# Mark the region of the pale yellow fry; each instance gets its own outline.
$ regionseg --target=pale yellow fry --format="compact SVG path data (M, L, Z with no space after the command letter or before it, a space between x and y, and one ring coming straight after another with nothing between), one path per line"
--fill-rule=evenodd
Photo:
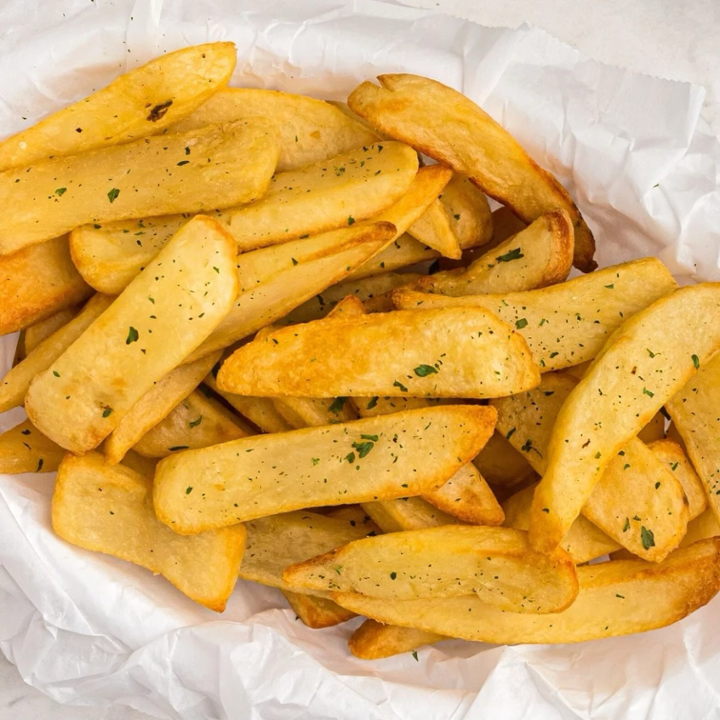
M377 134L359 122L348 117L332 104L306 96L268 90L247 88L226 88L217 93L192 114L170 129L174 132L184 132L208 125L258 117L276 126L280 137L280 155L277 168L279 172L291 170L365 146L369 146L378 140Z
M220 358L220 352L200 360L177 367L156 383L127 413L105 441L103 451L108 464L116 464L121 462L125 454L153 428L167 417L179 403L189 395L201 382Z
M357 150L292 171L276 174L264 196L254 202L231 210L228 215L230 230L242 252L284 242L305 235L315 235L342 227L346 227L376 215L399 199L409 188L418 170L417 154L408 146L398 142L388 142Z
M460 400L437 398L404 397L386 397L375 396L371 397L353 397L352 401L361 417L374 417L402 411L435 406L460 403Z
M492 431L495 412L485 407L451 406L403 413L322 427L242 439L211 448L179 453L160 461L155 477L155 508L160 518L178 532L187 534L301 508L343 504L417 495L441 485L478 452ZM426 447L435 447L434 455L428 456ZM371 441L361 435L378 438Z
M550 211L561 208L570 214L577 237L574 262L582 271L589 272L597 266L593 258L595 247L593 235L567 192L553 175L538 166L512 136L471 100L455 90L433 80L410 74L387 74L377 77L382 88L366 81L357 87L348 98L350 109L389 136L402 140L421 152L465 175L485 193L512 209L527 223Z
M533 470L522 453L518 451L506 440L504 436L496 431L486 445L473 462L483 476L491 483L495 485L511 487L523 482L533 474Z
M65 453L62 448L38 431L28 419L18 425L0 434L0 473L14 474L32 472L53 472L57 469Z
M521 232L489 250L464 270L460 268L437 273L417 282L417 290L455 296L472 295L484 293L499 293L518 292L543 287L561 282L568 276L572 261L573 235L569 216L560 210L542 216Z
M47 318L25 328L24 331L24 347L25 357L42 342L53 334L58 330L66 325L79 314L81 307L74 306L69 308L62 310Z
M356 281L395 271L428 261L438 259L440 254L416 240L406 233L394 239L392 243L365 263L349 276L350 281Z
M677 551L662 563L656 564L638 560L623 560L583 566L577 569L580 591L574 603L561 613L543 615L504 612L472 597L399 601L391 602L354 593L333 593L333 599L344 607L382 622L416 628L448 636L498 644L553 643L569 643L642 632L673 624L709 602L720 590L720 540L711 538Z
M278 330L261 341L252 342L237 350L224 364L218 376L218 387L227 391L253 395L330 397L356 395L451 397L494 397L519 392L538 384L539 372L522 337L486 310L479 308L403 311L359 317L340 317L330 322L323 320Z
M459 260L462 256L462 250L457 236L452 226L447 209L440 200L436 199L418 219L408 228L408 233L425 245L439 252L442 256Z
M366 536L370 529L341 519L331 518L305 510L301 510L252 520L246 524L248 536L245 555L239 573L241 579L250 580L281 589L306 594L312 594L283 580L283 571L289 566Z
M277 139L272 130L257 123L237 123L232 125L210 127L190 133L147 138L130 143L91 151L82 154L41 161L27 168L19 168L0 173L0 199L6 207L0 240L0 254L9 254L22 248L54 237L87 223L101 223L155 215L211 210L247 202L263 194L275 169L279 148Z
M420 497L402 497L404 498L367 502L363 503L362 507L377 525L386 533L435 527L443 525L462 524L460 520L438 509Z
M141 566L162 575L191 599L215 611L222 612L236 582L238 569L243 556L246 533L243 525L211 531L190 538L178 535L157 520L152 507L152 481L125 467L107 465L99 453L92 452L80 457L66 455L59 469L52 502L52 522L54 531L63 539L85 549L106 553Z
M237 294L234 242L216 221L198 215L182 229L142 274L138 276L99 318L46 370L34 379L27 393L25 405L29 417L39 429L60 445L78 453L94 448L117 427L123 416L163 377L183 361L213 330L227 313Z
M284 398L275 398L273 402L278 412L293 428L314 427L340 422L347 422L358 418L350 404L346 402L346 398L337 398L333 400L326 398L302 398L286 397Z
M548 555L530 550L526 532L508 528L478 527L450 525L441 527L387 534L353 541L342 547L287 567L282 578L293 587L316 591L358 592L364 595L389 600L410 600L418 598L446 598L475 594L486 603L511 612L526 613L557 613L568 607L576 597L578 588L574 562L564 550L558 549Z
M63 236L21 250L11 255L0 255L0 335L8 334L29 326L80 302L92 294L92 290L83 279L73 264L70 255L67 236Z
M145 457L162 458L182 450L202 448L253 435L254 431L240 419L214 399L206 396L201 389L192 392L175 407L163 420L147 431L134 446L134 450Z
M591 522L581 515L575 521L563 540L561 547L571 555L575 564L579 565L588 561L618 550L621 546ZM519 491L501 504L505 514L504 526L525 530L529 528L531 505L536 483Z
M138 454L130 449L123 459L122 465L129 468L142 476L150 478L153 477L157 463L157 459L146 458Z
M687 532L680 545L681 549L687 547L700 540L720 536L720 524L711 508L708 508L700 515L689 523Z
M49 156L75 155L99 147L127 142L160 132L169 125L191 113L228 82L236 65L235 45L230 42L216 42L188 47L161 56L118 77L103 89L51 115L35 125L14 135L0 143L0 170L29 164Z
M399 309L462 307L484 307L518 330L526 340L534 358L543 372L567 368L594 358L612 332L627 319L677 288L677 284L665 266L654 257L610 267L558 284L540 289L514 293L471 295L452 297L417 292L409 289L401 288L393 292L393 301Z
M493 236L493 218L486 196L465 176L453 172L452 178L445 187L439 199L447 211L451 227L462 249L473 248L487 244Z
M423 646L447 639L447 637L438 634L416 629L383 624L367 618L354 632L348 641L348 649L357 658L371 660L380 659L403 653L409 653Z
M285 590L281 591L298 619L299 619L307 626L314 629L320 629L335 626L354 618L356 614L341 607L327 598L301 594Z
M688 507L682 485L664 460L655 456L647 446L635 437L628 439L604 468L601 478L582 507L582 514L620 544L645 560L660 561L676 547L685 533L688 519ZM523 394L493 401L498 413L498 430L506 435L515 448L523 453L536 471L542 475L548 471L548 451L564 406L577 384L576 379L560 374L547 374L537 388Z
M642 429L663 404L672 398L696 372L696 365L703 366L720 347L720 284L705 283L683 288L659 300L624 323L613 333L563 407L555 424L549 448L547 469L534 497L530 534L534 547L547 550L557 546L584 505L608 464L626 443Z
M698 359L699 371L674 395L666 403L666 408L672 419L672 428L680 436L688 454L702 482L709 505L718 520L720 520L720 437L718 433L720 421L720 354L708 360L703 359L700 353L694 349L694 343L690 342L684 347L678 345L677 352L693 352ZM702 308L697 308L696 313L702 313Z
M0 412L23 405L30 384L35 377L49 368L85 331L113 302L114 298L99 294L91 298L79 314L28 353L26 357L8 372L0 385Z
M680 445L670 439L662 439L650 443L649 447L657 458L666 463L683 487L688 503L689 520L696 518L708 508L708 500L703 484L693 466Z

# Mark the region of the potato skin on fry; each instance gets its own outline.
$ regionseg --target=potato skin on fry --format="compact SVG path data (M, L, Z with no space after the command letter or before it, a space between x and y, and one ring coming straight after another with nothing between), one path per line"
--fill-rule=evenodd
M445 640L446 636L417 629L383 624L371 619L366 619L355 631L348 641L348 649L357 658L371 660L380 659L415 650L425 645Z

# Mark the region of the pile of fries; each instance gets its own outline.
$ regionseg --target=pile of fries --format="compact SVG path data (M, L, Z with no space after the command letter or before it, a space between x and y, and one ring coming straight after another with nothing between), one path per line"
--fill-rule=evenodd
M448 637L495 643L567 643L645 631L675 622L710 601L720 587L720 283L679 287L660 261L650 257L595 271L593 235L566 190L470 99L435 81L407 74L384 75L353 90L346 105L272 91L226 87L237 61L233 43L210 43L173 52L119 77L106 88L0 143L0 333L20 332L14 366L0 383L0 412L24 405L28 419L0 436L0 472L57 472L52 500L52 528L68 543L121 558L161 574L195 602L222 612L239 577L280 589L301 621L317 629L365 616L348 641L351 653L368 660L410 651ZM584 273L567 281L572 265ZM491 213L488 196L502 205Z

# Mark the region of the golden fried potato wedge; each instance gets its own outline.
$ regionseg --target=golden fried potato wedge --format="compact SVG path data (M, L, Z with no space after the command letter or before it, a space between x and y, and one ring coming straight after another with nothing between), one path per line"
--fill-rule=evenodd
M573 524L563 540L561 547L569 553L577 566L581 564L610 553L617 551L621 546L581 514ZM502 503L502 507L505 514L505 526L527 531L529 526L532 501L536 483L517 492Z
M492 244L499 244L511 237L517 234L526 228L527 224L520 219L509 207L503 206L492 212L493 233Z
M607 466L617 454L685 384L720 348L720 283L703 283L683 288L657 301L625 322L613 333L563 407L555 423L547 455L547 468L535 494L529 533L534 547L546 550L557 546L588 499Z
M81 310L81 306L73 306L56 313L24 329L24 357L38 346L39 344L52 335L58 330L66 325L78 315Z
M370 532L367 528L342 519L332 518L305 510L301 510L252 520L246 524L247 532L246 550L239 574L242 579L250 580L274 587L303 594L312 594L283 580L283 571L289 566L336 548L366 536ZM319 596L325 595L320 591Z
M564 281L571 268L573 242L572 230L569 215L559 210L542 216L521 232L488 251L469 266L466 270L458 269L441 272L420 280L417 284L417 290L455 296L495 293L519 292L548 286Z
M190 114L228 82L236 65L236 49L232 42L215 42L184 48L161 56L118 77L103 89L51 115L35 125L0 142L0 171L13 167L28 165L45 158L79 154L99 147L124 143L161 132L169 125Z
M682 486L688 501L689 520L696 518L708 508L708 500L703 484L693 466L680 445L669 439L655 440L648 445L654 455L669 467Z
M103 452L108 463L115 464L121 462L126 453L149 432L166 418L203 380L220 358L220 352L190 363L184 364L174 369L154 385L127 413L107 438L103 446ZM166 453L157 457L164 457Z
M408 190L418 170L418 156L409 146L395 142L388 142L363 148L328 160L323 160L296 170L274 175L266 194L256 201L231 210L227 215L230 231L242 252L284 242L306 235L315 235L335 229L348 226L374 216L400 199Z
M495 412L490 408L473 406L450 406L409 412L322 427L242 439L211 448L182 452L164 459L159 463L155 477L155 507L159 517L178 532L187 534L301 508L344 504L417 495L441 485L476 454L492 432ZM431 457L425 451L429 445L436 449Z
M408 229L409 234L425 245L435 250L445 257L457 259L462 258L462 250L457 236L450 221L450 217L446 208L437 198L418 219Z
M606 465L601 478L582 507L582 514L621 545L646 560L660 561L677 546L685 533L689 515L683 486L663 459L656 457L648 447L636 438L630 438ZM560 374L547 374L537 388L523 394L492 402L498 411L498 430L504 433L514 447L523 453L536 471L542 475L547 472L549 448L564 406L577 384L574 378Z
M155 470L157 463L157 459L150 458L146 458L131 450L130 449L123 459L122 465L145 477L150 478L154 476Z
M521 452L517 451L505 438L503 434L496 431L483 449L473 461L483 477L493 485L511 487L522 483L532 476L534 471Z
M487 244L493 236L493 217L486 196L465 176L454 173L451 179L445 187L439 199L447 210L452 230L456 236L462 249L473 248Z
M239 418L217 401L208 396L200 389L192 392L184 399L161 421L145 433L132 448L143 457L162 458L182 450L202 448L253 435L254 431Z
M344 607L382 622L415 628L452 637L499 644L570 643L647 631L672 624L708 603L720 590L720 538L701 541L675 552L659 565L639 560L623 560L577 567L580 590L574 603L561 613L543 615L505 612L474 597L389 601L353 593L333 593L333 599Z
M46 435L65 448L80 453L95 447L116 428L123 416L163 377L185 360L225 317L237 295L234 242L215 220L198 215L182 229L142 274L138 276L112 304L51 366L32 381L26 396L25 407L32 422Z
M99 453L92 452L80 457L66 455L59 469L52 502L52 522L54 531L63 539L82 548L108 554L144 567L163 576L191 599L215 611L222 612L235 584L245 545L246 530L243 525L211 531L190 538L178 535L155 518L152 503L152 481L125 467L108 465Z
M388 246L348 276L350 281L357 281L368 278L399 270L441 257L438 252L424 245L406 233L398 237Z
M353 655L361 659L373 660L380 659L407 652L412 652L425 645L447 639L447 637L438 634L416 629L383 624L368 618L356 629L348 641L348 648Z
M73 264L70 255L67 236L62 236L18 251L11 255L0 255L0 335L8 334L32 325L86 299L92 294L92 289L83 279Z
M283 579L293 587L322 592L356 592L369 596L388 600L437 599L475 594L485 603L511 612L526 613L558 613L571 604L577 595L578 587L574 562L564 550L558 549L549 555L538 553L530 548L526 532L513 529L450 525L441 527L388 534L361 539L285 569Z
M292 428L299 429L306 427L312 427L354 420L358 417L350 403L343 397L331 399L325 398L300 398L286 397L273 399L276 409Z
M209 125L260 117L264 121L277 127L280 139L280 155L277 168L278 172L290 171L315 162L333 157L375 143L379 139L377 134L360 122L349 117L332 104L306 96L270 90L247 88L225 88L213 96L192 114L172 127L171 132L185 132Z
M19 168L0 173L0 198L6 208L0 239L0 254L9 254L28 246L60 235L86 223L101 223L155 215L211 210L250 201L264 194L274 171L279 150L278 141L272 130L257 123L238 123L225 126L213 126L186 134L147 138L122 145L95 150L79 155L40 161L28 168ZM81 262L76 251L74 260Z
M389 533L407 530L415 530L444 525L463 524L457 518L442 511L432 505L421 497L405 497L401 498L363 503L361 507L384 532Z
M688 530L680 546L682 548L688 547L697 541L720 536L720 524L711 508L709 508L688 524Z
M29 420L25 420L16 426L0 434L0 473L15 474L33 472L52 472L57 470L60 463L65 454L65 450L52 441L35 428Z
M628 318L678 288L677 284L665 266L656 258L647 258L606 268L565 282L540 289L514 293L469 295L454 297L417 292L410 289L400 288L393 292L393 301L398 309L461 307L469 306L486 308L515 328L525 337L535 360L543 372L567 368L594 358L612 332Z
M593 258L595 247L593 235L570 196L554 176L536 164L513 137L471 100L460 93L436 81L410 74L386 74L378 77L381 87L365 81L349 95L348 104L351 110L387 135L401 140L423 153L465 175L483 192L511 208L523 220L528 223L550 211L563 208L569 215L576 233L575 265L587 273L597 266Z
M401 396L402 397L387 397L374 396L370 397L356 397L352 398L352 402L361 417L375 417L402 411L448 404L457 404L463 402L460 400L437 398L425 398Z
M314 629L320 629L335 626L356 617L356 614L341 607L332 601L326 598L308 595L287 591L281 591L298 618L307 626Z
M531 359L524 340L508 326L482 308L454 308L453 309L404 311L355 317L339 317L331 322L324 320L280 329L260 341L249 343L238 350L225 362L218 375L218 387L225 391L264 396L292 396L331 397L354 395L453 397L493 397L519 392L538 384L539 370Z
M720 521L720 440L718 433L720 418L717 411L720 403L720 356L717 355L708 361L703 360L701 354L695 349L695 344L691 339L685 347L677 346L676 351L681 352L687 348L689 352L693 352L692 359L699 368L698 372L675 394L666 402L665 406L672 419L672 428L679 434L696 471L702 481L709 506ZM703 311L698 307L698 314Z
M77 316L29 352L25 358L9 371L0 384L0 412L23 405L30 384L35 377L49 368L85 331L113 302L114 298L98 294L89 300Z

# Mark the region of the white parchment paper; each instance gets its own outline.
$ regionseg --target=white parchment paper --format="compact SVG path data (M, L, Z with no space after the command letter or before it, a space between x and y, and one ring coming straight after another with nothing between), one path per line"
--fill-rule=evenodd
M277 591L241 581L222 616L193 604L162 579L127 563L72 547L52 535L48 518L52 475L0 476L0 647L28 682L60 702L75 704L124 703L158 717L188 720L287 720L294 718L361 720L428 719L708 718L720 715L720 600L673 627L637 636L574 645L499 647L450 640L419 651L417 661L409 654L371 663L350 657L345 642L360 620L322 631L310 630L297 621ZM384 72L405 71L430 76L459 89L479 103L520 139L536 160L553 171L571 191L596 235L600 265L649 254L660 256L680 278L720 280L720 143L700 117L703 89L600 65L537 29L495 30L425 11L372 0L307 0L292 2L232 0L6 0L0 8L0 133L7 135L103 85L123 71L166 51L209 40L234 40L240 57L233 84L287 90L340 100L360 81ZM15 341L15 336L0 339L0 370L9 369ZM23 416L20 410L0 416L0 428L10 427Z

